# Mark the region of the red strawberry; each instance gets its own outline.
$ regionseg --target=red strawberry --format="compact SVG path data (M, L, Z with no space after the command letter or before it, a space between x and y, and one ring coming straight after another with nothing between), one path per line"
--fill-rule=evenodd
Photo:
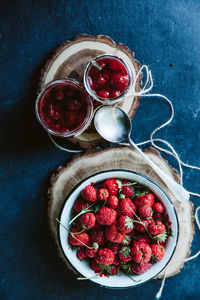
M132 219L131 219L127 216L121 216L117 221L116 225L118 230L125 233L130 233L133 229L133 223Z
M97 192L95 188L91 185L86 186L82 191L81 194L84 200L88 202L96 202L97 200Z
M142 218L147 218L151 216L152 214L152 210L151 206L147 205L145 205L138 208L138 215Z
M132 243L137 242L144 242L148 244L150 244L151 241L149 236L145 235L146 236L138 236L136 241L135 241Z
M131 251L130 247L124 246L122 247L121 248L118 254L121 261L126 262L128 262L132 260Z
M80 216L80 223L86 227L84 228L90 228L94 227L96 219L95 215L93 213L87 212L89 213L86 213Z
M74 206L74 210L78 213L80 213L82 209L86 208L87 204L85 203L81 197L80 197L75 201Z
M134 190L130 187L132 186L127 185L123 185L121 190L122 194L124 194L126 198L131 198L133 196Z
M80 233L76 233L78 232L76 228L74 227L73 227L70 232L69 235L69 242L71 245L78 246L83 246L88 244L90 238L88 234L84 232Z
M163 216L161 213L154 213L153 216L155 220L161 220Z
M140 264L133 262L132 262L130 266L133 273L138 274L142 274L149 270L152 265L150 262L142 263L138 263Z
M111 93L111 98L116 98L120 96L121 94L122 93L118 90L116 90Z
M137 208L145 205L148 205L152 207L154 203L155 199L155 197L152 193L148 193L144 195L142 195L140 196L135 198L134 201L134 203Z
M141 233L145 233L146 232L146 228L148 228L149 222L149 220L147 219L141 219L141 222L145 225L143 225L140 223L134 223L134 226L135 230Z
M119 201L117 197L118 196L110 196L107 201L107 204L110 208L115 209L117 208Z
M119 215L130 216L128 217L133 218L134 216L135 211L136 213L136 208L132 201L130 200L132 199L126 198L122 200L121 201L118 206L118 211Z
M101 229L97 229L99 230L92 230L90 233L90 240L92 244L95 242L100 246L104 245L106 241L104 234L104 231Z
M94 269L95 273L100 273L102 269L101 268L97 263L95 260L91 260L90 265L93 271Z
M104 188L100 188L97 193L98 200L102 201L106 201L108 199L109 195L109 194L108 190Z
M96 252L97 254L98 249L93 249L95 248L92 249L86 248L85 252L87 256L87 257L91 258L95 257ZM92 248L92 247L91 243L89 246Z
M107 272L111 275L117 275L118 273L118 269L117 265L113 264L113 266L112 264Z
M149 262L151 258L152 252L151 248L147 243L143 242L135 242L133 245L132 249L131 247L131 254L133 258L133 259L136 263L140 263Z
M117 213L116 211L108 207L104 206L105 207L101 207L98 211L96 215L96 220L99 224L104 225L110 225L114 223L116 219Z
M164 210L164 206L159 202L155 202L153 206L154 211L161 214L161 212L162 214Z
M151 235L159 235L165 232L165 226L161 221L157 221L157 222L154 223L154 222L149 225L148 229Z
M112 242L115 243L122 243L125 237L125 233L121 233L121 232L117 230L116 225L115 223L110 226L106 228L105 232L105 236L107 240Z
M114 196L117 195L119 190L117 181L115 181L117 180L112 178L110 179L105 180L104 184L103 182L103 187L107 189L110 195Z
M78 259L81 260L85 259L87 256L84 250L83 249L79 249L81 250L78 250L76 256L77 254Z
M102 98L106 98L105 99L109 98L110 93L108 92L110 91L104 90L99 90L95 93Z
M163 245L159 245L155 243L156 244L152 244L151 246L152 252L152 256L153 260L159 261L160 260L165 256L165 249Z
M112 244L108 247L115 253L113 254L117 254L119 251L119 244Z
M107 248L101 248L103 249L98 249L98 250L95 256L95 259L97 263L105 265L110 265L114 263L115 256L112 250L111 250Z

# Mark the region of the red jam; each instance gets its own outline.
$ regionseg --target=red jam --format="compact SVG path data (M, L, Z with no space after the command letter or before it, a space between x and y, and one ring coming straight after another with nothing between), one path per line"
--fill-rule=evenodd
M119 97L127 88L129 84L129 80L130 80L127 70L123 64L123 63L116 59L112 58L102 58L98 60L97 61L98 65L101 66L102 70L99 70L96 66L92 65L88 73L88 78L90 87L95 94L101 98L110 99Z
M87 103L85 97L83 93L79 88L74 85L70 84L71 83L65 84L60 83L49 87L43 95L40 102L40 107L39 107L41 119L45 123L48 128L55 132L62 133L69 132L74 130L81 126L85 119L87 114Z

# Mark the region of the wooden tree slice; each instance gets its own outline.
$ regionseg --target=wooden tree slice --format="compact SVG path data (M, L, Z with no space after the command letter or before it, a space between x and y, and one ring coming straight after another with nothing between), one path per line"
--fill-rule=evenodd
M184 259L190 254L190 248L194 234L193 211L193 205L190 201L181 203L177 201L166 185L162 181L154 171L142 158L136 151L128 147L119 147L117 148L111 148L97 152L91 151L81 157L77 157L72 160L64 167L59 167L56 173L52 175L50 185L48 192L49 197L48 214L49 228L57 245L59 254L66 264L68 268L73 269L71 267L63 255L59 245L57 231L58 227L56 220L59 216L62 207L68 194L78 183L89 176L101 171L116 169L125 169L134 171L145 175L151 178L165 189L173 202L178 216L179 228L179 235L176 249L170 262L167 266L156 278L162 278L165 271L167 277L173 276L179 273L184 264ZM169 166L168 164L155 149L151 148L145 151L145 154L169 176L178 182L179 178L176 170Z
M83 81L83 76L86 66L90 60L101 54L113 54L118 56L128 63L132 71L134 79L140 68L140 63L134 59L134 53L127 47L121 44L122 43L117 44L109 37L102 35L96 37L87 35L79 35L72 41L67 41L57 49L51 59L47 62L45 67L42 71L39 86L40 89L46 84L53 80L68 77L73 78L79 81ZM76 137L67 139L71 143L78 143L82 148L86 149L104 142L104 141L95 130L92 123L91 126L84 132ZM127 96L124 101L120 105L127 114L132 118L134 115L139 104L139 97ZM141 83L140 81L141 77L137 80L136 87L136 91L139 91ZM94 101L95 107L99 106L98 102Z

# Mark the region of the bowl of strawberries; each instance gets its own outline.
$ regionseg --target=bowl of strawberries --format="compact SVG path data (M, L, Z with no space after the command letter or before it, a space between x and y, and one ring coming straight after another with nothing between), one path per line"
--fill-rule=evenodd
M160 273L167 265L170 261L177 245L178 233L178 222L176 212L173 204L166 192L156 183L143 175L127 170L110 170L97 173L89 177L77 185L68 196L60 214L58 221L58 235L61 248L64 255L68 263L80 274L77 280L90 280L105 287L114 288L126 288L139 285L152 279Z

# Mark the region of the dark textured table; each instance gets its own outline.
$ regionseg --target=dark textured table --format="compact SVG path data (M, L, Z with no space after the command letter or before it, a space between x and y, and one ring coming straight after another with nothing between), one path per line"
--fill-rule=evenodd
M49 1L1 0L0 5L0 87L1 152L0 173L1 180L0 213L1 218L0 275L0 299L112 299L153 299L160 285L160 280L154 280L138 288L122 290L111 290L102 288L87 281L79 282L60 260L47 228L47 201L46 192L50 175L59 165L70 159L71 155L56 149L50 142L47 136L36 120L34 113L34 105L38 80L41 69L54 48L58 47L64 40L71 39L81 33L110 35L116 42L122 42L133 50L137 59L151 68L154 80L154 92L162 93L172 100L175 110L175 117L171 125L162 130L158 136L167 139L175 148L183 161L199 165L200 135L200 101L200 4L199 0L161 0L157 1L151 0L138 1L134 0L96 1ZM178 275L167 280L162 299L199 299L200 289L200 262L199 258L187 263ZM169 114L168 106L155 98L142 98L133 123L135 142L148 139L151 131L163 121L167 119ZM199 192L200 177L197 171L184 169L184 185L187 189ZM197 231L192 246L192 254L199 250L200 236ZM196 207L200 199L191 197ZM177 168L176 162L170 158L170 163Z

